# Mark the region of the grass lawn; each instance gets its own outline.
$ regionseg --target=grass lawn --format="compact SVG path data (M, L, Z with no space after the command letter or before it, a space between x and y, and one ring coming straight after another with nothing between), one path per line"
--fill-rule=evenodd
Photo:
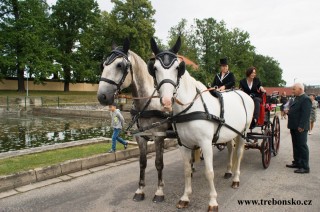
M0 175L7 175L36 168L45 167L52 165L58 164L68 160L84 158L99 154L106 153L111 147L111 143L97 143L99 144L94 144L82 146L72 147L68 148L49 151L39 153L20 156L4 159L0 159ZM117 150L122 150L124 145L117 145Z

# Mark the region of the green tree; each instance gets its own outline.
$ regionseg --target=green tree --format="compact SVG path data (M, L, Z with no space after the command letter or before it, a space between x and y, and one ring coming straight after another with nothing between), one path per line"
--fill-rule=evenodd
M111 2L115 4L110 14L110 29L112 33L112 39L114 42L119 44L123 42L124 39L128 37L130 41L131 50L132 50L141 56L145 60L150 57L150 39L153 35L155 31L154 26L155 20L152 18L155 12L149 0L111 0Z
M217 67L219 63L219 58L226 55L222 55L222 50L224 43L224 38L226 38L227 30L223 21L219 22L212 18L202 20L198 19L195 20L195 31L193 35L194 42L197 46L200 59L200 64L203 70L209 73L215 73L219 71L214 67Z
M100 13L97 2L94 0L58 0L56 5L52 6L51 22L54 32L55 38L54 43L59 53L56 58L56 61L62 66L63 74L60 74L64 80L64 91L69 91L69 83L87 79L92 77L91 72L94 65L89 57L94 54L90 48L95 41L92 36L98 23L99 23Z
M254 56L254 60L253 64L257 69L257 73L263 85L267 87L272 87L285 86L286 82L282 79L282 69L280 68L280 64L274 59L272 57L255 54Z
M221 50L221 55L222 55L228 58L230 70L234 73L236 80L238 81L244 77L245 77L245 72L247 68L253 65L254 57L254 53L255 47L251 45L249 37L249 33L242 31L237 28L236 28L231 31L228 31L224 37L223 38L223 47Z
M20 1L16 0L2 0L0 3L0 35L1 57L0 62L1 76L4 77L14 76L18 77L18 92L25 92L24 79L26 72L30 75L35 78L35 82L40 82L54 72L55 67L53 64L53 59L54 49L49 42L51 34L48 25L48 6L45 1L37 0Z
M179 35L181 38L181 47L179 51L179 54L185 56L197 64L199 60L198 56L198 52L195 44L194 41L190 35L192 35L192 29L188 28L187 21L186 19L182 19L177 25L170 28L169 32L169 36L168 46L170 47L174 45Z

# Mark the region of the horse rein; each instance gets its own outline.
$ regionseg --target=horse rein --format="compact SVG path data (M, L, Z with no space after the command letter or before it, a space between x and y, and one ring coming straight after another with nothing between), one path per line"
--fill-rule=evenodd
M193 100L191 102L187 103L183 103L178 99L175 97L174 96L174 100L177 101L175 102L181 106L186 106L191 104L199 98L202 93L214 90L216 90L216 88L214 87L210 88L209 88L205 90L200 92L201 93L197 93L197 94Z

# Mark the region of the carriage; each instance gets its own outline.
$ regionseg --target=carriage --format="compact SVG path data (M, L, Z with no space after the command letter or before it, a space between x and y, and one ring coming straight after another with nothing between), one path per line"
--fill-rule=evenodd
M264 169L268 168L271 160L271 152L275 157L279 153L280 141L280 123L278 115L276 113L278 108L271 106L276 103L279 96L279 92L274 92L269 96L267 96L266 93L261 94L262 101L260 105L260 115L258 120L255 129L260 128L260 132L254 131L254 129L247 133L245 149L259 149L262 155L262 162ZM271 112L274 112L274 116L271 122ZM260 138L263 141L258 142Z

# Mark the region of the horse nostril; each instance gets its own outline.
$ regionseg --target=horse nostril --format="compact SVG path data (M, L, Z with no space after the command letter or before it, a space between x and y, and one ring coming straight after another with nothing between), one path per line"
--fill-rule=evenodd
M101 97L101 98L105 100L106 99L106 95L102 94Z

